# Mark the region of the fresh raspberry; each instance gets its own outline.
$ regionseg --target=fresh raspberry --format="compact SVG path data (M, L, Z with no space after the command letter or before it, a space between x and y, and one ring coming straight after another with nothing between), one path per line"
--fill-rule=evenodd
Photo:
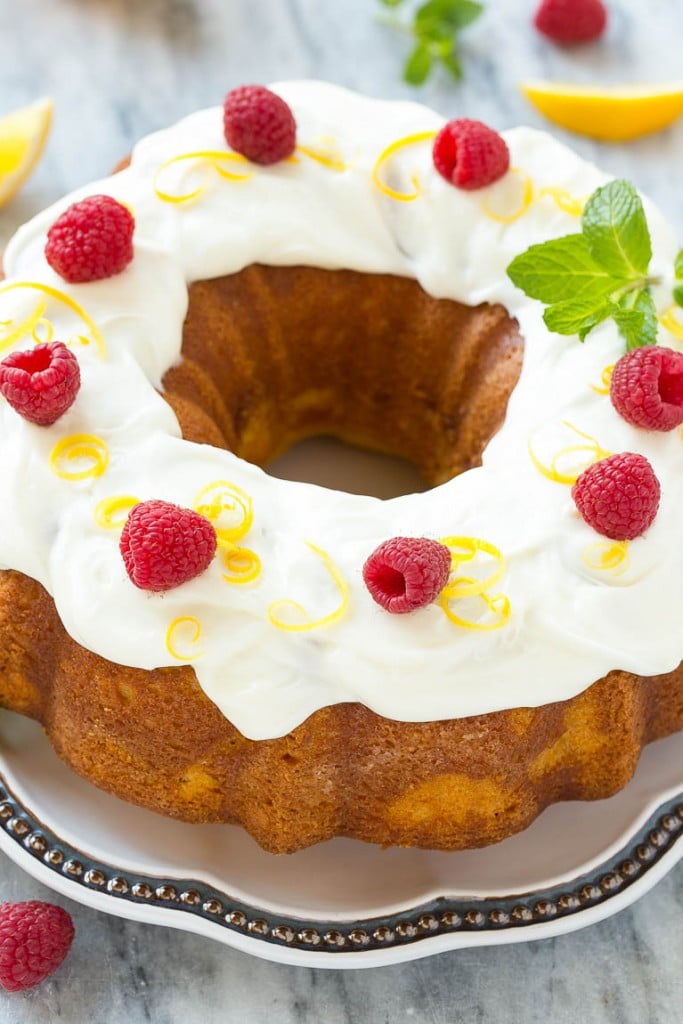
M449 549L437 541L425 538L405 537L395 537L380 544L364 563L363 578L373 599L390 613L406 613L425 606L432 602L446 585L450 573L451 557Z
M14 352L0 363L0 392L12 407L23 417L33 423L43 426L50 426L65 413L73 403L80 387L80 370L77 358L61 341L36 345L31 349Z
M661 431L670 431L683 424L683 355L668 348L657 346L648 346L635 349L620 358L614 367L610 387L610 398L618 413L631 424L650 430Z
M71 916L62 907L35 900L17 903L6 903L0 907L0 985L7 991L21 991L39 984L59 967L66 957L74 938L74 928Z
M583 519L599 533L613 540L631 540L642 535L654 521L660 502L660 484L649 461L643 455L627 452L612 455L588 467L578 478L572 489L572 496Z
M278 162L293 154L296 143L296 124L291 109L283 99L265 87L257 84L237 87L227 94L224 103L224 132L227 143L234 150L253 162L264 165Z
M503 176L509 168L510 157L507 145L500 135L481 122L469 119L461 119L448 122L437 135L433 147L433 160L436 170L450 183L464 190L475 190L491 184Z
M94 195L71 205L57 220L48 232L45 255L50 266L65 280L71 283L82 283L111 277L123 271L133 258L133 235L135 223L133 215L127 207L108 195Z
M561 45L573 45L591 41L597 38L604 32L607 21L607 11L601 0L543 0L536 13L534 23L539 32Z
M120 549L130 580L141 589L159 592L171 589L198 576L208 567L215 553L217 542L215 529L207 519L194 511L160 500L149 500L136 505L129 514L120 539Z

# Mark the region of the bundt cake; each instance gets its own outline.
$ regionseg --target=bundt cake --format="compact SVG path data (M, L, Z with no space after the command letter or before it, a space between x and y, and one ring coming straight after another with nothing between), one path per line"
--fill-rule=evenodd
M509 265L530 248L579 231L584 203L610 179L543 132L515 128L485 151L499 168L488 182L476 162L449 180L431 151L444 120L421 105L370 100L322 83L288 83L271 88L291 113L297 139L269 160L231 144L227 110L207 109L141 141L126 168L57 204L20 229L8 247L0 292L1 444L4 491L0 519L0 705L40 720L60 757L95 785L124 799L189 822L241 823L267 851L290 852L339 834L372 842L454 850L494 843L525 827L553 800L605 798L629 781L644 743L683 727L681 500L683 496L683 446L679 432L642 429L618 414L609 396L609 375L639 314L603 318L587 340L544 323L542 302L514 283ZM324 433L412 460L432 488L386 501L274 478L263 467L300 439ZM605 463L613 452L635 453L655 472L662 501L633 539L596 529L572 498L586 469ZM658 343L675 352L680 332L670 308L676 245L663 217L645 202L653 254L647 289L661 318ZM53 352L29 372L50 377L29 395L19 363ZM58 390L69 406L52 421L40 418ZM92 222L108 246L78 246ZM286 132L265 128L269 153ZM567 299L581 288L567 267Z

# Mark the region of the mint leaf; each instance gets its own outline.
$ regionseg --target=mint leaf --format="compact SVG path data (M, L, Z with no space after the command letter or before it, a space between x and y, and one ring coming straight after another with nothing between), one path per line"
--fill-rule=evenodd
M429 0L419 8L415 16L415 29L419 33L437 24L449 29L452 34L466 27L479 17L483 10L483 5L472 0Z
M613 313L614 305L610 302L606 302L605 305L595 310L588 316L584 319L577 332L581 341L584 342L589 333Z
M569 300L592 302L597 305L620 284L593 259L583 234L575 234L532 246L514 259L507 268L507 272L513 283L531 297L549 304L553 304Z
M683 307L683 285L674 288L673 293L674 300L678 306Z
M616 180L597 190L592 194L585 207L582 218L582 231L592 256L604 269L615 276L633 280L646 275L652 255L650 236L641 199L631 183L623 180Z
M432 57L429 47L423 43L419 43L415 48L409 57L404 67L404 80L409 83L415 85L421 84L427 79L432 67Z
M459 80L463 78L463 70L461 62L454 53L441 56L441 61L454 79Z
M653 299L648 289L644 288L637 291L631 292L622 297L612 314L622 336L625 340L627 351L643 346L652 345L656 343L658 321Z
M590 302L584 303L567 300L548 307L545 311L543 317L547 327L553 332L564 335L587 333L610 313L611 304L607 301L601 309L600 321L592 322L595 315L595 304ZM587 321L591 322L590 326L586 327Z
M405 0L378 0L385 6L391 8L395 8L401 5Z
M675 261L674 270L676 279L679 280L683 279L683 249L678 254Z

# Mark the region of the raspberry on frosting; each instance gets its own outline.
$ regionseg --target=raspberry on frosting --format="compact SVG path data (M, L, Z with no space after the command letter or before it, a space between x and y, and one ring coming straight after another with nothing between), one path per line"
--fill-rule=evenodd
M61 342L52 342L38 345L31 349L13 352L0 363L0 392L8 402L23 418L40 426L49 426L58 420L72 405L80 387L80 368L76 356Z
M123 271L133 258L134 218L129 208L108 195L94 195L73 204L61 215L48 231L45 255L48 262L58 275L70 283L82 283L109 278Z
M658 511L661 491L659 482L649 461L640 454L627 452L612 455L588 467L578 478L572 489L572 496L583 519L600 534L614 540L632 540L642 535L653 522Z
M448 581L451 563L451 553L445 545L427 538L395 537L380 544L364 563L363 578L373 599L387 611L397 614L409 612L424 607L434 601Z
M610 386L610 398L615 408L624 419L635 426L654 431L670 431L683 424L683 354L662 346L647 346L635 349L620 358L613 370Z
M227 94L224 103L224 135L229 146L252 162L264 165L272 164L285 159L293 153L296 145L296 123L289 105L280 97L265 87L258 85L246 85L235 88Z
M121 534L120 549L129 578L140 589L158 592L172 589L198 576L210 565L217 547L216 531L208 520L196 512L162 500L149 500L138 504L131 511Z
M22 991L33 987L43 981L57 969L66 957L74 939L74 928L71 916L61 907L41 901L34 900L17 903L6 903L0 907L0 986L10 992Z
M510 156L507 144L501 136L480 121L465 119L449 121L436 136L433 146L433 163L440 175L450 183L463 190L475 190L491 184L503 176L509 170Z

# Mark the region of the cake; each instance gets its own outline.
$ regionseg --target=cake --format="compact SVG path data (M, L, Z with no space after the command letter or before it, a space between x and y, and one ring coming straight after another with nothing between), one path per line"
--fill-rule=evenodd
M294 113L297 144L293 155L270 165L253 163L226 146L221 109L205 110L141 141L123 170L60 201L23 227L9 244L0 292L0 356L61 340L78 359L81 386L71 406L50 426L32 424L2 401L0 430L5 496L0 512L0 705L39 720L61 758L98 787L149 809L190 822L240 823L267 851L288 853L339 834L377 843L455 850L496 842L524 828L552 801L605 798L629 781L645 743L683 727L680 516L683 450L679 433L640 430L615 413L605 375L625 351L617 324L607 319L586 342L547 329L541 304L516 287L506 269L529 246L576 232L585 199L610 179L546 134L522 128L503 133L512 166L493 183L473 190L454 187L433 168L431 145L444 120L420 104L373 101L327 84L306 82L272 86ZM301 438L325 434L412 460L432 489L386 501L273 478L263 467ZM624 450L647 457L661 484L661 502L652 526L629 543L604 539L578 513L560 466L579 458L585 466ZM157 501L195 512L212 524L217 539L203 571L179 585L154 592L134 583L122 556L122 537L135 507ZM100 280L70 284L46 260L46 237L61 215L88 196L112 196L135 215L134 250L124 270ZM453 572L440 597L407 614L390 614L370 594L362 567L383 542L396 538L429 538L450 551ZM658 342L676 350L681 333L670 309L676 242L663 217L645 201L653 249L651 293L661 319Z

